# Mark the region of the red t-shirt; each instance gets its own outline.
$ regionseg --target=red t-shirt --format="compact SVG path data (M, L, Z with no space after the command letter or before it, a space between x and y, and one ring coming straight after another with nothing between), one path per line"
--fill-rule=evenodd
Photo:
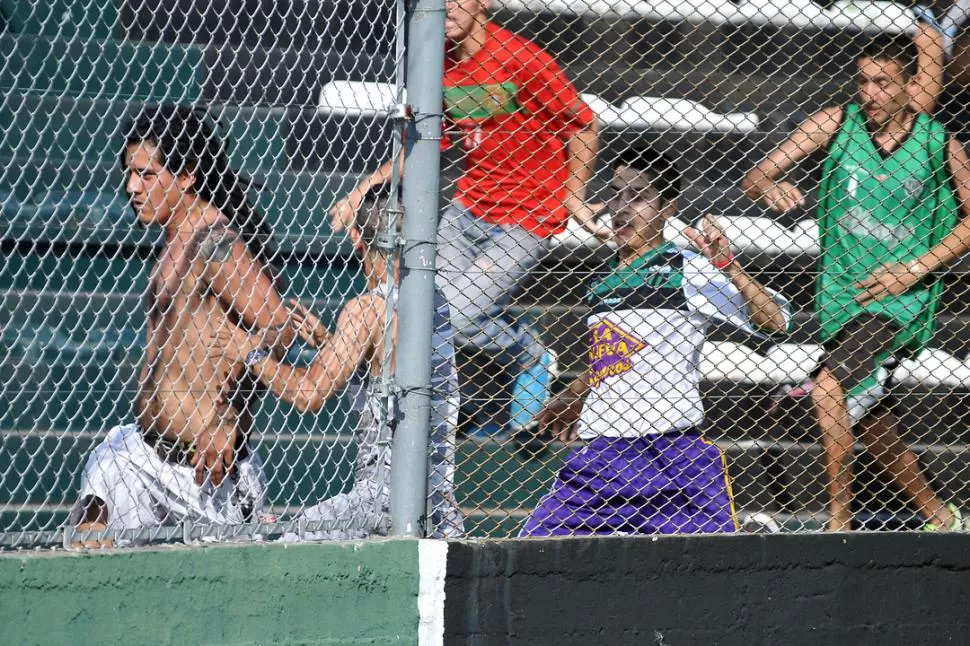
M591 124L595 116L551 56L530 41L492 23L487 23L484 46L469 59L461 61L446 56L444 83L444 108L449 131L458 131L465 151L465 172L457 183L456 197L477 216L490 223L519 225L544 238L565 229L567 214L563 204L568 173L566 143L579 130Z

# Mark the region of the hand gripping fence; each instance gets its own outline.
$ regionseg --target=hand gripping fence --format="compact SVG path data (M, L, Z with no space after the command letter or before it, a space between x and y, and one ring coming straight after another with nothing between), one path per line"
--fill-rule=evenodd
M415 4L380 1L320 0L232 3L59 0L0 3L0 156L0 546L121 545L165 541L357 539L394 532L446 538L721 532L964 530L970 517L965 433L970 382L964 256L970 241L970 165L965 154L968 3L733 1L458 0L445 3L444 66L413 54ZM408 229L430 213L437 218L434 302L419 306L432 290L407 291L432 262ZM415 420L430 412L426 460L397 459ZM440 129L440 206L419 166ZM394 527L391 504L427 487L426 510ZM419 77L444 81L440 115L411 96ZM410 342L428 331L418 311L433 312L430 356L418 359Z

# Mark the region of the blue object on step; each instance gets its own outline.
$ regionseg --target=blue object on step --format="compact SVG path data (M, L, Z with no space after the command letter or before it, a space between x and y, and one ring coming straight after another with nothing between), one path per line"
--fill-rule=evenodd
M540 411L548 396L558 369L556 354L550 350L546 350L542 355L539 361L518 375L513 385L510 409L510 429L515 432L529 425Z

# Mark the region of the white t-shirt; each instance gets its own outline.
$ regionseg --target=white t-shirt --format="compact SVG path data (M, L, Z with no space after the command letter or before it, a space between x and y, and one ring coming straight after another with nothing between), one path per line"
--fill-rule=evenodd
M701 255L666 244L645 254L629 265L614 269L593 284L587 299L592 311L588 319L590 388L580 420L580 437L588 440L598 436L637 437L687 429L702 424L704 414L699 385L699 363L707 327L712 319L723 320L752 333L758 334L751 323L746 300L729 278ZM785 312L786 324L790 321L790 306L784 298L772 291L772 296Z

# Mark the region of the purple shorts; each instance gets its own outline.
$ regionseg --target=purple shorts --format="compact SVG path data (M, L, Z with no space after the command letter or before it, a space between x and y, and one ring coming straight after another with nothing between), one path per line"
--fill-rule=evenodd
M725 458L716 445L703 439L699 432L693 431L633 439L600 437L570 454L548 494L544 496L520 532L520 537L584 535L700 533L734 532L737 528Z

